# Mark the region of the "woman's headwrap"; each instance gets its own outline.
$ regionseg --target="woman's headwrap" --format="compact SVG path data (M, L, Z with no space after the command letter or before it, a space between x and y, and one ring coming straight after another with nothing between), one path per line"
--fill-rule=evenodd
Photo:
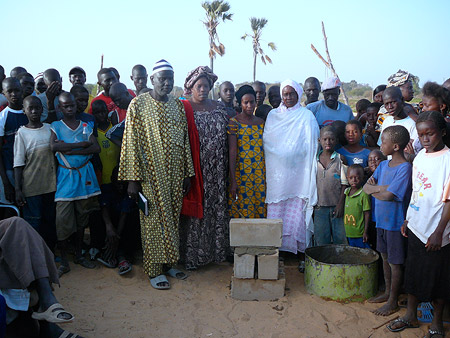
M247 94L252 94L255 98L256 100L256 93L252 86L248 85L244 85L239 88L239 89L235 94L236 99L239 106L241 106L241 101L243 96Z
M302 86L293 80L287 79L280 84L280 95L282 98L282 94L283 90L286 86L290 86L291 87L297 92L298 96L298 101L295 106L291 107L292 108L287 108L283 101L283 99L278 109L282 112L289 110L293 110L297 109L302 106L301 105L301 99L303 92Z
M212 89L215 82L218 78L212 71L208 66L200 66L189 72L186 78L184 86L184 95L192 95L192 89L195 83L199 78L204 77L206 78L210 86L210 89Z
M388 77L388 87L394 86L398 87L401 86L407 82L410 78L410 73L406 71L400 70L399 69L396 73Z

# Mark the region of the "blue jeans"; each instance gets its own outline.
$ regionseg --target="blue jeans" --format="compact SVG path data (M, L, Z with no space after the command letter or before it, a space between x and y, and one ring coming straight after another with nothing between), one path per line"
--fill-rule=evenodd
M39 233L46 243L49 248L53 251L56 243L55 207L56 205L54 201L54 193L47 193L49 194L35 195L37 196L26 197L26 202L23 208L23 218Z
M347 241L343 219L344 218L335 218L333 214L335 208L334 206L328 207L330 206L321 207L315 207L314 212L314 236L315 244L319 246L329 244L347 244Z

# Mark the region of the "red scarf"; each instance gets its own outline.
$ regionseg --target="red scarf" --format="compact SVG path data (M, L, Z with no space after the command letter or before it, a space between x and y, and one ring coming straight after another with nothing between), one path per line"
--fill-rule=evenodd
M194 169L195 176L191 178L191 186L189 192L183 199L181 214L187 216L195 217L201 219L203 218L203 181L200 163L200 146L198 130L195 124L194 113L191 104L186 100L181 100L184 106L188 127L188 132Z

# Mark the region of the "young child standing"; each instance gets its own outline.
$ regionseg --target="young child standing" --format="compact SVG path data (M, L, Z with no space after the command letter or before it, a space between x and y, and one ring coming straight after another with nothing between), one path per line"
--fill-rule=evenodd
M365 120L365 127L363 130L363 135L364 143L369 147L378 147L377 144L380 135L381 129L377 123L379 110L382 105L383 104L376 102L370 104L367 108L366 113L359 121Z
M370 150L365 148L361 145L362 133L362 127L361 123L357 120L351 120L347 122L345 129L345 137L347 141L347 145L344 146L337 151L337 152L345 157L347 161L348 165L358 164L365 168L368 164L368 157Z
M407 204L411 193L411 164L405 159L404 150L409 142L409 133L404 126L392 126L385 129L381 136L382 140L381 151L386 156L392 156L392 160L382 161L363 189L375 198L375 212L377 232L377 249L381 254L383 261L383 270L386 288L384 294L371 298L368 302L377 303L387 303L373 312L378 315L386 316L398 311L398 302L399 290L402 283L402 266L405 260L405 242L400 232L406 213Z
M61 264L59 268L59 274L61 275L70 271L69 265L66 254L67 246L66 240L76 232L75 251L75 263L87 268L94 268L95 264L83 257L81 247L84 234L84 229L87 225L90 213L99 209L97 196L100 192L93 166L89 160L92 154L100 152L100 148L90 126L76 119L76 104L74 96L64 91L59 97L59 104L64 117L61 121L52 122L51 146L56 155L58 161L57 188L55 196L56 206L56 220L57 238L61 253Z
M444 118L439 111L422 112L417 119L417 131L423 148L414 159L412 176L413 184L413 191L406 218L401 229L402 235L408 238L408 247L405 274L405 288L408 295L407 313L387 326L389 330L397 332L407 328L418 327L417 312L417 306L419 302L433 302L434 311L431 325L426 337L444 337L443 310L445 302L450 300L450 223L450 152L441 138L447 132Z
M344 193L345 195L344 222L347 239L350 246L365 248L370 248L368 241L368 232L369 226L371 205L369 196L363 191L362 187L364 176L364 169L361 165L353 164L347 169L347 177L350 187L346 189Z
M370 152L368 160L368 177L372 176L375 171L379 165L383 161L387 159L379 149L375 149ZM369 242L372 248L376 248L376 239L377 235L376 226L375 203L375 198L371 195L371 219L369 229Z
M56 191L56 168L53 154L50 145L51 128L49 124L40 122L40 120L43 109L40 99L35 96L29 96L24 99L23 106L24 110L29 122L18 130L15 137L14 150L14 159L15 187L16 201L19 206L23 207L23 217L43 238L50 249L53 250L56 243L55 214L54 192Z
M345 230L343 218L345 197L344 192L348 185L346 174L346 167L343 162L344 158L335 151L335 147L337 142L335 129L331 126L325 126L320 131L320 136L319 141L323 150L318 155L317 160L318 162L316 180L317 187L318 201L314 209L314 238L316 245L337 244L347 244L347 240Z

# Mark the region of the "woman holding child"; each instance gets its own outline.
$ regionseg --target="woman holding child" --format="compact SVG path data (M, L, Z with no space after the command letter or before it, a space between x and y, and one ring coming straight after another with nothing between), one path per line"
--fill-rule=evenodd
M268 218L283 218L283 236L281 250L291 252L295 254L299 251L303 253L310 241L313 228L312 216L313 208L317 201L316 174L317 163L316 158L319 134L319 128L316 120L312 112L301 106L300 100L303 92L302 87L294 81L288 80L281 83L281 90L282 102L278 108L271 111L267 118L263 135L264 141L264 149L266 164L266 179L267 187L266 198Z

